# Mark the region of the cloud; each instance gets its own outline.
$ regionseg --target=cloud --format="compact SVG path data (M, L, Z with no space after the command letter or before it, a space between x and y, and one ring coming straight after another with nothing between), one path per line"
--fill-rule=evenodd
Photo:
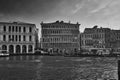
M112 15L119 15L120 11L120 7L119 3L120 5L120 0L115 0L117 1L112 1L112 2L107 9L104 10L104 14L105 16Z
M82 7L83 9L83 4L77 4L76 3L75 8L76 9L72 10L72 14L74 14L78 12Z
M61 14L66 16L67 15L72 15L76 13L82 8L82 4L84 0L61 0L61 1L58 5L57 7L60 7L58 9L60 10L58 12L62 13Z
M105 0L107 1L103 1L102 4L101 2L97 8L89 12L91 13L95 13L100 11L108 7L112 1L113 0Z

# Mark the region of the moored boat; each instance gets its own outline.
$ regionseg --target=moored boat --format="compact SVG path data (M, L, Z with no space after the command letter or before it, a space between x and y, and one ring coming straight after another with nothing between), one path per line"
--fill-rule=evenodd
M8 54L7 50L0 50L0 57L2 57L9 56L9 52Z

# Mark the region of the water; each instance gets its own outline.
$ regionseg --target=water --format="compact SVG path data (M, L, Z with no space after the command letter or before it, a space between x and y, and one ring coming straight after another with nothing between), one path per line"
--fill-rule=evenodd
M0 61L0 80L88 80L105 79L112 78L116 79L118 78L117 73L117 64L118 58L98 57L97 58L85 57L65 57L59 56L61 57L55 56L12 56L10 57L6 57L2 58L1 56Z

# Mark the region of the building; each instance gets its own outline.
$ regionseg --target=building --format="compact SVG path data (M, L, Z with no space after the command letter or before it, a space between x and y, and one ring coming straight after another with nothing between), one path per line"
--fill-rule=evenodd
M98 26L94 26L93 28L85 28L84 32L82 33L81 34L81 47L82 49L90 51L95 50L97 51L98 50L110 49L111 47L110 43L111 35L110 37L111 29L107 28L101 28L103 27L98 28Z
M69 22L70 23L66 23L62 21L61 22L59 21L55 21L57 22L49 23L43 23L42 21L41 26L41 35L42 33L41 41L41 45L43 49L47 49L49 50L51 49L55 51L57 50L58 52L61 51L59 52L66 51L71 51L78 50L79 48L79 37L78 39L79 31L79 25L80 25L79 23L73 24Z
M120 30L111 30L111 40L110 38L111 47L114 51L115 52L120 52Z
M18 22L0 22L0 46L3 50L7 50L10 54L19 54L30 53L34 53L35 43L35 38L36 28L35 24L26 23Z
M36 29L35 32L35 49L39 49L40 48L40 44L38 35L39 33L39 29Z

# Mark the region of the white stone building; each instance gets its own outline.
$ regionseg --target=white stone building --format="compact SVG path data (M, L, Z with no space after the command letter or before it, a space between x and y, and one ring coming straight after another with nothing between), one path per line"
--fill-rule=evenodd
M9 22L0 22L0 45L1 49L6 50L11 54L19 54L30 53L34 53L35 43L36 43L35 41L36 37L35 39L36 28L35 24L28 23L16 22L11 22L13 23Z

